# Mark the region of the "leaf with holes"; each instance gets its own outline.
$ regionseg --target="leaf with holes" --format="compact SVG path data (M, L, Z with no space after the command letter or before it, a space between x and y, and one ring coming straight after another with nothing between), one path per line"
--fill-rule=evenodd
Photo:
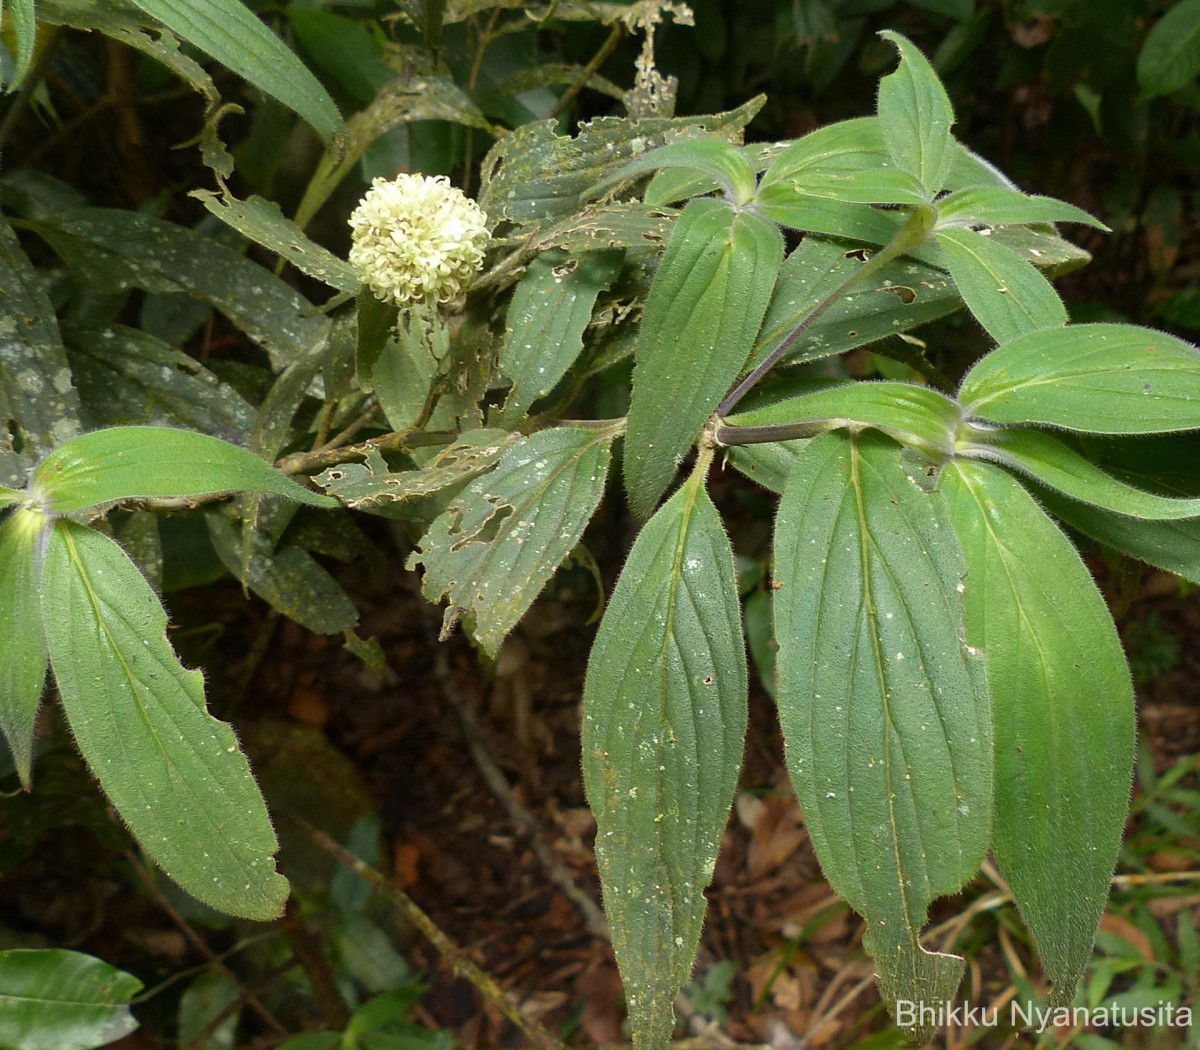
M933 899L957 891L979 867L987 847L991 804L991 721L983 662L966 646L961 597L965 571L941 495L916 486L902 465L899 445L869 432L854 439L831 433L811 440L801 454L781 500L775 530L774 613L778 655L777 701L789 766L817 856L830 883L868 922L863 945L874 958L884 996L894 1007L898 1000L941 1002L952 997L964 969L961 958L924 951L918 936ZM925 1042L932 1034L919 1020L909 1031Z
M423 595L432 602L449 601L443 632L449 631L462 614L467 614L472 635L486 652L495 656L503 640L528 609L549 578L576 545L604 493L613 432L564 427L540 431L506 449L494 470L473 481L433 523L409 561L409 568L424 566Z
M636 1048L665 1048L674 1025L673 1000L692 972L706 905L704 890L711 877L741 764L747 712L747 669L732 551L718 515L704 488L704 470L700 467L639 533L608 605L589 662L583 702L583 765L587 796L597 819L596 854L614 948L625 988Z

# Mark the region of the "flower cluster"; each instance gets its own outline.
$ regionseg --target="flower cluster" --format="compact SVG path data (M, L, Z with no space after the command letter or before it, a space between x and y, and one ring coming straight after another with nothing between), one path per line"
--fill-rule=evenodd
M460 294L481 267L489 237L486 214L443 176L400 174L393 182L377 177L350 219L353 234L349 260L361 278L380 300L401 305L424 302L447 302Z

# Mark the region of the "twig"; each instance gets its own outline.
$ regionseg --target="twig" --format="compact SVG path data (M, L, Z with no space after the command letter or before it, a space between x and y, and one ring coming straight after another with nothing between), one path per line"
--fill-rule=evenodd
M308 474L345 462L364 458L373 449L381 453L410 450L416 448L450 444L459 435L450 431L433 431L425 432L407 429L370 439L355 445L323 448L315 451L294 453L284 457L276 463L277 468L287 474Z
M616 48L623 36L623 24L618 21L613 26L608 37L597 52L584 68L579 76L565 91L549 114L551 118L556 117L566 109Z
M239 995L224 1008L213 1016L194 1036L183 1050L199 1050L206 1046L224 1022L238 1013L246 1004L251 996L264 989L291 970L299 965L296 959L292 958L268 971L263 978L250 988L239 987Z
M133 852L127 852L127 857L139 878L164 912L168 915L192 947L233 984L239 988L245 987L233 972L179 913L165 896L139 858ZM246 995L246 1003L274 1032L285 1035L289 1031L255 996Z
M444 933L412 899L377 870L367 864L325 833L297 816L281 813L281 819L289 820L306 832L312 842L362 878L427 938L455 974L464 978L522 1032L537 1050L563 1050L562 1045L536 1020L526 1015L496 982L470 959L463 950Z

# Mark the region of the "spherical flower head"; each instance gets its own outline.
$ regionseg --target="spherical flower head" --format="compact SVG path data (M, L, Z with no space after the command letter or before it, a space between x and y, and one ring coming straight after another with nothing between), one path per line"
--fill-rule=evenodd
M377 177L350 219L353 240L348 259L366 286L381 300L402 306L417 303L445 303L457 297L480 270L489 236L486 214L445 177L401 174L391 181Z

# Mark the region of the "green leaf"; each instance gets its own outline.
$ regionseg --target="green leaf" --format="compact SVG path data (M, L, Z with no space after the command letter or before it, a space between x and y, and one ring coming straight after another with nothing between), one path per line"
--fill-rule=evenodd
M935 71L923 54L906 38L892 31L883 31L879 35L894 44L901 53L899 69L881 79L878 100L878 112L883 138L892 159L899 168L915 177L924 188L929 200L944 187L950 172L955 150L951 129L955 119L952 105Z
M827 434L809 441L782 496L776 524L773 603L778 651L777 705L786 742L788 766L822 870L833 888L867 919L864 946L874 959L885 999L933 1003L951 999L964 967L961 958L924 951L918 936L934 898L957 891L978 868L988 845L991 797L991 721L982 662L965 643L961 604L964 570L941 496L915 485L900 462L901 447L880 436L865 434L853 439ZM927 1025L904 1026L922 1043L932 1036Z
M16 64L12 77L4 86L4 90L11 93L21 85L31 66L37 34L37 23L36 0L9 0L8 13L12 23L17 45ZM3 19L4 4L0 2L0 20Z
M959 455L967 458L991 461L1022 473L1076 500L1134 518L1163 521L1200 517L1200 498L1181 499L1163 496L1131 486L1113 477L1062 441L1043 431L1019 428L1007 429L985 429L975 425L964 429L958 444Z
M33 268L6 220L0 215L0 286L3 290L4 311L0 316L0 484L20 485L37 454L47 452L79 431L79 403L53 308L37 271ZM24 450L20 453L13 451L14 446Z
M116 427L85 434L66 443L38 464L31 481L31 490L50 514L69 514L101 505L131 499L195 497L235 491L272 493L315 506L335 506L335 501L312 492L247 451L208 435L164 427Z
M515 290L507 315L507 331L498 356L499 369L513 381L501 415L505 421L519 421L532 403L549 394L570 369L583 349L583 334L589 323L597 296L614 280L620 270L622 254L613 252L589 253L581 259L558 253L545 253L533 261Z
M558 135L558 121L549 120L527 123L497 141L483 162L479 203L492 221L534 222L568 217L578 210L592 188L631 159L661 145L714 132L736 140L765 100L757 98L733 111L704 117L630 119L604 116L581 125L575 138Z
M445 319L439 311L423 304L397 311L395 307L383 304L369 292L359 294L357 302L357 332L356 367L359 384L363 389L374 392L388 422L394 431L402 431L416 423L422 412L439 369L450 353L450 338Z
M432 495L452 485L469 480L494 466L507 448L522 437L520 433L495 430L467 431L421 469L392 472L377 449L369 449L363 463L344 463L328 469L313 479L346 506L357 509L375 509Z
M902 443L920 448L938 459L953 455L956 431L961 417L960 409L954 401L934 390L908 383L881 381L846 384L775 402L769 406L729 417L725 422L731 427L751 429L735 436L723 431L719 439L726 444L752 439L754 429L791 424L813 424L822 431L848 428L856 431L864 427L874 428Z
M624 986L636 1045L641 1050L665 1048L674 1026L673 999L691 975L706 907L704 889L710 881L740 768L747 715L747 670L732 552L719 517L704 488L704 470L699 468L640 532L611 597L590 656L583 701L582 750L585 788L597 821L596 854L613 943Z
M354 627L359 619L357 610L341 586L308 552L293 544L285 542L268 553L252 548L249 558L245 558L239 529L218 512L211 512L205 516L214 549L227 570L277 610L309 630L321 634L337 634Z
M139 1027L128 1008L129 1001L144 987L137 978L86 954L60 949L13 949L0 952L0 1045L15 1050L92 1050L120 1040Z
M558 248L574 256L617 248L657 248L666 244L678 213L671 208L651 207L639 202L586 206L557 223L546 225L530 224L514 231L511 243L522 244L529 250L545 251Z
M943 255L944 262L969 309L997 343L1003 344L1037 330L1066 326L1067 318L1066 309L1052 286L1036 267L1021 259L1015 252L991 238L967 229L941 228L934 235Z
M783 183L795 183L797 189L802 189L809 175L832 175L876 170L889 167L890 161L878 118L864 117L830 124L817 129L794 141L775 158L763 174L760 184L761 190Z
M997 186L973 186L955 192L937 201L939 227L952 226L1034 224L1065 222L1079 223L1107 231L1108 227L1085 211L1071 204L1052 198L1025 194L1018 190Z
M1119 324L1080 324L1058 330L1035 333L1013 341L981 359L965 376L958 397L970 414L1003 423L1039 423L1093 433L1138 434L1200 429L1200 350L1175 337L1149 329Z
M424 565L423 595L432 602L449 599L443 630L448 633L463 612L473 615L472 635L489 655L496 655L503 640L528 609L548 579L576 545L604 492L613 433L565 427L540 431L506 449L495 469L471 482L432 525L409 560L409 569Z
M270 271L200 232L143 214L115 209L85 208L70 211L30 226L71 262L80 245L89 250L96 268L114 268L117 285L140 287L153 292L183 292L212 305L268 352L276 369L281 369L324 339L329 321L316 315L310 302Z
M730 463L748 478L775 493L782 493L799 457L809 439L797 439L787 441L731 446L726 451Z
M1051 227L1017 226L995 226L991 236L993 240L1015 251L1018 255L1054 278L1074 271L1087 264L1091 258L1091 254L1054 233Z
M5 657L0 663L0 727L23 787L29 790L36 716L45 683L47 664L47 651L39 614L36 557L46 522L43 516L32 510L18 509L0 524L0 622L5 625Z
M1039 503L1058 519L1083 534L1112 549L1181 576L1195 583L1200 583L1200 518L1177 521L1148 521L1104 511L1068 498L1053 490L1037 486L1034 491Z
M1143 101L1179 90L1195 80L1200 71L1200 0L1181 0L1168 9L1152 28L1141 48L1137 61L1137 77Z
M187 41L298 114L327 142L344 129L340 114L325 89L295 54L239 0L130 0L133 4Z
M923 189L920 183L909 173L891 168L882 168L842 173L815 173L797 181L797 189L804 194L854 203L873 204L891 204L917 206L926 203Z
M785 362L797 363L827 357L901 333L956 310L962 305L956 289L945 272L907 257L884 267L873 279L837 301L809 330ZM783 263L749 363L753 365L765 359L816 306L863 264L860 253L844 244L809 235Z
M1053 983L1050 1006L1068 1006L1089 957L1123 833L1133 757L1134 711L1130 676L1109 611L1077 552L1015 479L989 464L957 462L944 469L941 484L967 564L966 614L969 637L987 653L995 732L995 797L992 848Z
M42 615L51 663L67 717L79 749L131 831L154 861L187 892L218 910L251 919L269 920L282 913L289 885L274 869L275 838L263 800L231 728L206 713L202 672L184 670L166 638L167 616L151 588L118 545L98 532L61 518L53 526L42 570Z
M361 281L348 263L314 242L293 222L285 217L277 204L255 195L243 202L229 195L220 195L199 189L189 195L201 201L208 211L251 240L286 259L303 272L341 291L357 294L361 287Z
M592 190L592 195L596 196L616 184L653 171L680 168L710 176L722 191L729 202L739 206L748 202L754 194L756 180L754 170L742 150L726 139L713 137L666 144L635 157L605 179Z
M647 518L674 475L678 463L745 364L766 309L782 257L783 239L776 227L753 212L736 211L723 201L703 197L689 203L675 224L671 240L651 286L638 345L625 446L625 480L634 514Z
M62 326L69 359L81 400L81 416L87 429L121 425L147 425L180 427L205 433L238 444L246 444L254 419L254 408L229 384L223 382L198 361L140 329L113 324L92 325L67 322Z

